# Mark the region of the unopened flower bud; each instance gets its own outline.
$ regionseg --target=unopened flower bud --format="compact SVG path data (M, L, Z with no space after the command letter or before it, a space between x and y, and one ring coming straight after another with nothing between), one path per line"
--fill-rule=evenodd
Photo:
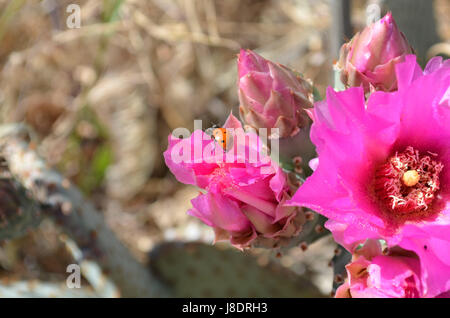
M397 82L395 72L395 65L400 62L403 62L406 55L413 53L413 49L411 48L404 35L398 28L390 12L378 21L368 26L363 30L355 35L350 41L341 47L340 58L337 64L337 68L341 71L341 81L347 86L359 86L362 84L366 93L372 89L384 91L392 91L397 89Z
M248 125L256 129L263 128L271 129L278 128L279 130L278 134L269 130L269 135L273 138L277 136L281 138L293 136L297 134L300 127L306 126L309 121L307 114L303 109L312 107L314 102L313 95L313 87L310 81L303 78L297 73L282 65L267 60L250 50L241 50L238 60L240 115L243 121Z

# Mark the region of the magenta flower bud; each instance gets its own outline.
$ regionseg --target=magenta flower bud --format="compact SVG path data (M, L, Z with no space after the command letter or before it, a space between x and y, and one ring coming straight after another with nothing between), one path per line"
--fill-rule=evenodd
M313 95L313 87L311 82L302 78L299 74L282 65L267 60L250 50L241 50L238 60L239 86L240 112L241 119L248 125L256 129L263 128L269 129L268 133L273 137L277 136L282 138L292 136L298 133L299 127L303 127L308 123L309 119L303 109L312 107L314 102ZM270 130L277 127L279 130L278 134Z
M356 34L349 42L344 44L341 48L340 58L336 66L341 70L341 81L347 86L359 86L362 84L366 93L372 89L384 91L392 91L397 89L397 83L395 73L395 65L404 61L405 55L413 53L413 50L408 43L403 33L399 31L391 13L387 13L383 18L367 27L363 31Z

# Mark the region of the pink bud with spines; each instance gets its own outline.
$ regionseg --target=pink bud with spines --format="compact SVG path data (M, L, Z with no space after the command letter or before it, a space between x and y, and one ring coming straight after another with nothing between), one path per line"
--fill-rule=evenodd
M277 64L265 59L251 50L241 50L238 60L240 114L241 118L246 124L255 129L267 128L270 136L275 137L270 129L275 128L279 129L278 137L284 138L296 135L300 128L308 124L309 118L303 110L304 109L313 107L313 87L310 81L303 79L299 74L280 64Z
M364 85L363 86L366 93L372 90L393 91L397 89L397 81L395 75L395 65L404 61L405 55L413 53L413 50L407 41L405 36L398 28L390 12L383 17L383 18L367 27L363 30L355 35L350 41L341 47L340 56L337 67L341 72L341 81L348 87Z

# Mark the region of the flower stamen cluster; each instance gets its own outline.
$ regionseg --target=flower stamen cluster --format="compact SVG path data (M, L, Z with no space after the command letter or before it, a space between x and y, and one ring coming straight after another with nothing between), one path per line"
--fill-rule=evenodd
M439 180L439 175L444 166L441 162L432 158L437 156L429 152L429 155L420 155L419 151L410 146L406 150L400 153L397 152L378 168L375 173L374 190L377 199L389 210L395 214L412 214L429 210L435 198L440 185Z

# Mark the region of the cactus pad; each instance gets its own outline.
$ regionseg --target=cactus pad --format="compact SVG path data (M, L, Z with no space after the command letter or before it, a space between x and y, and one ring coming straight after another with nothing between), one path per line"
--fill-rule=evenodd
M311 282L276 264L269 264L265 266L259 265L256 258L252 256L234 249L217 246L211 246L200 243L184 243L172 242L161 244L151 252L151 269L162 280L172 287L174 295L178 297L321 297L320 293Z

